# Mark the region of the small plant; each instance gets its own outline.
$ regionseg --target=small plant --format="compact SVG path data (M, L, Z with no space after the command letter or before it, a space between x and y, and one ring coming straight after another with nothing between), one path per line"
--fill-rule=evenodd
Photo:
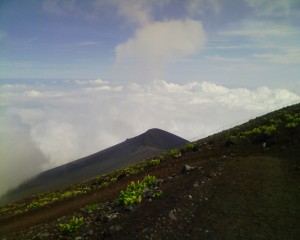
M188 143L185 148L186 150L191 151L196 151L197 149L197 144L195 143Z
M298 126L299 124L295 122L291 122L287 123L285 127L288 128L294 128Z
M143 188L144 190L145 186L142 182L137 181L139 182L131 182L130 184L125 191L121 191L121 192L117 201L119 205L132 206L136 204L141 202L142 200Z
M153 196L154 198L158 198L161 197L163 192L161 191L156 191L158 192L154 192Z
M288 122L285 126L287 128L294 128L300 125L300 114L293 114L295 115L289 114L285 114L285 117Z
M151 167L152 166L155 166L160 164L160 159L152 159L150 162Z
M227 138L232 141L234 141L239 137L234 135L233 135L229 135Z
M87 212L91 213L94 212L94 211L99 209L99 204L92 204L88 205L85 207L84 208Z
M126 206L127 207L135 205L141 202L145 189L152 188L157 184L158 180L155 176L152 176L148 175L142 180L144 181L131 182L127 187L125 191L121 191L121 192L116 202L120 205ZM162 191L158 191L153 194L153 197L157 197L161 195Z
M69 223L59 224L59 229L62 234L66 234L71 233L76 231L82 226L84 222L84 218L82 217L75 217L73 216Z
M113 177L110 179L110 183L116 182L118 179L115 177Z
M35 201L31 203L26 206L27 210L30 210L35 209L42 206L49 204L48 202L41 202Z
M279 119L273 118L270 119L270 123L271 123L275 125L279 125L282 124L282 120L278 118Z
M16 210L14 213L14 214L18 215L16 214L20 214L24 211L20 210Z
M143 167L137 168L139 167L133 167L131 168L126 168L125 171L126 176L129 177L127 176L138 174L140 172L144 171L144 168Z
M180 154L180 151L177 149L172 149L174 150L170 150L169 153L171 156L175 156Z
M83 189L85 190L73 190L67 191L60 195L60 198L70 198L77 195L87 193L87 189Z
M148 187L155 186L157 183L158 179L154 176L147 175L143 180L144 186L145 184L147 188Z

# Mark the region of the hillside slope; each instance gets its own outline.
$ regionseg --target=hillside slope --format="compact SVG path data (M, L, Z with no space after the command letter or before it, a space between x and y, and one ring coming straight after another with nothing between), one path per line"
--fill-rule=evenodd
M179 147L187 143L188 141L175 135L159 129L151 129L140 135L135 137L134 137L116 145L91 155L55 168L45 171L34 178L21 185L16 189L9 192L0 202L11 202L35 194L45 192L56 189L85 180L93 178L99 175L122 167L141 160L155 155L163 151L169 150L173 148Z
M94 189L83 194L25 211L24 207L37 200L38 196L0 209L0 233L6 240L15 239L254 239L300 239L300 192L299 188L300 176L300 103L252 120L242 125L187 145L178 151L170 151L157 157L81 184ZM129 207L120 202L121 190L127 192L126 188L131 182L140 183L148 175L162 179L149 188L160 193L158 197L148 196L149 190L144 190L147 196L143 196L141 202ZM73 217L82 218L82 224L71 223ZM73 226L72 231L63 231L63 226ZM19 215L15 210L20 210Z

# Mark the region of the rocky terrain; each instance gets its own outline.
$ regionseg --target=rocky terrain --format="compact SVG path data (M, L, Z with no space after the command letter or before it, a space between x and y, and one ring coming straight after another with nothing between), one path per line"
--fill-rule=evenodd
M181 148L168 151L130 166L68 187L55 192L40 194L0 208L0 239L76 239L195 239L300 239L300 103L249 121L242 125L186 145Z

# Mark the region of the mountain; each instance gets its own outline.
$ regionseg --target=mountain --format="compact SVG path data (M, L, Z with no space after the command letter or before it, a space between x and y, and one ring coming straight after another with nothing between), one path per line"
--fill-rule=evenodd
M188 142L187 140L160 129L151 129L140 135L129 139L127 139L123 142L91 155L43 172L32 179L22 184L17 188L11 191L5 196L3 197L2 201L7 202L14 201L31 195L56 189L84 180L90 179L97 176L120 168L149 157L156 155L161 152L182 146Z
M0 207L0 239L12 240L19 239L25 240L40 239L102 239L109 240L122 239L126 240L143 239L188 239L192 240L231 239L300 239L300 193L299 189L300 175L300 103L251 120L243 124L185 145L179 148L134 164L123 169L119 169L102 176L54 191L36 195L8 205ZM161 147L169 138L167 133L151 131L129 140L123 144L154 146L154 142Z

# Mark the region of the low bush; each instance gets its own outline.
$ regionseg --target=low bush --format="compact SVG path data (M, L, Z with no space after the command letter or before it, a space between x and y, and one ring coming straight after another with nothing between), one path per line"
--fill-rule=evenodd
M59 229L62 234L66 234L71 233L76 231L82 226L84 222L84 218L82 217L75 217L73 216L71 220L67 223L62 224L59 224Z
M150 162L151 167L152 166L155 166L160 164L160 159L152 159Z
M87 212L91 213L94 212L94 211L99 209L99 204L92 204L88 205L85 207L84 208Z
M125 191L122 191L117 199L117 203L120 205L128 207L131 206L135 205L141 202L143 197L144 191L145 189L152 188L157 185L158 179L154 176L147 175L140 183L139 179L137 182L133 182L133 181L128 185ZM158 197L160 196L162 192L158 191L153 194L153 197Z
M195 143L188 143L185 148L186 150L191 151L196 151L197 149L197 144Z
M172 149L174 150L170 150L169 153L171 156L175 156L180 154L180 150L178 149Z

